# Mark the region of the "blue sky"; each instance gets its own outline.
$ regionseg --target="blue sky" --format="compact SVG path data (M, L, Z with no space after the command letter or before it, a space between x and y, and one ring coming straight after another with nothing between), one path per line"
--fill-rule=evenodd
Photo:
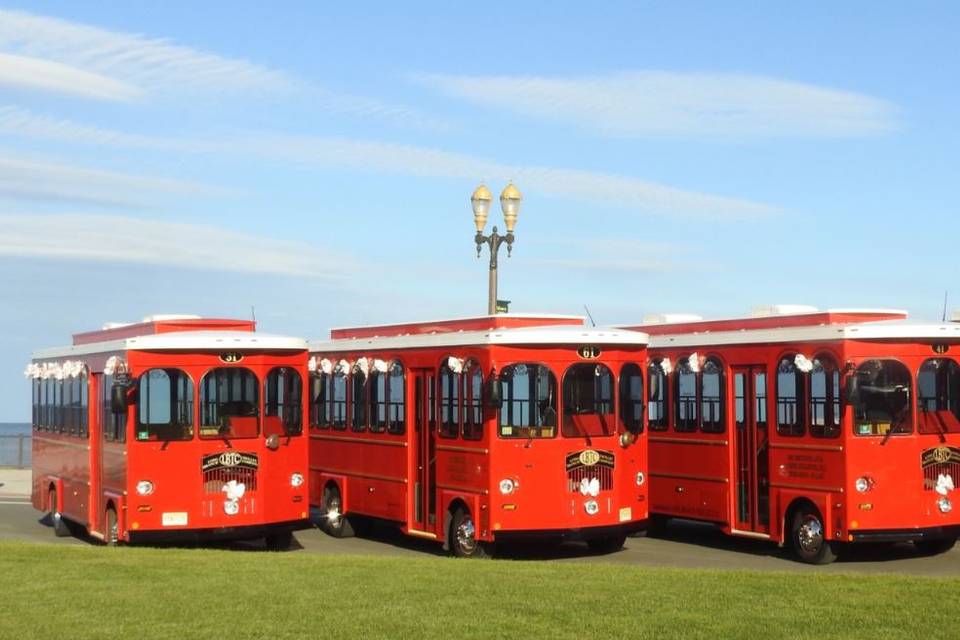
M154 313L174 312L247 318L253 305L262 330L321 338L333 326L483 313L486 299L486 259L476 260L469 194L484 180L496 195L511 178L524 194L513 257L501 260L500 294L518 311L581 312L586 303L599 323L636 322L647 313L682 312L729 316L769 303L907 308L916 318L939 318L944 289L960 304L953 245L957 230L958 62L954 43L960 11L954 3L819 3L770 8L758 3L490 3L460 7L453 3L262 3L0 2L0 301L0 421L21 421L29 415L28 387L21 373L32 349L68 343L70 333Z

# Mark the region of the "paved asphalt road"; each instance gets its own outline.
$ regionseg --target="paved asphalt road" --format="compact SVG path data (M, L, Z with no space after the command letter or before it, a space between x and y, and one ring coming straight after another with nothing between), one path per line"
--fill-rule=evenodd
M614 562L640 566L708 568L726 570L793 571L866 574L887 573L948 577L960 577L960 547L940 556L920 557L909 544L857 548L851 550L831 565L815 567L793 561L788 551L772 544L728 537L710 527L693 523L674 522L658 537L630 538L622 551L605 555L592 555L583 544L568 543L549 548L530 546L498 549L498 556L520 561L587 562ZM417 557L443 554L440 546L431 542L409 538L388 527L378 526L362 537L338 540L330 537L315 529L298 532L292 553L354 554ZM0 502L0 540L15 539L77 545L95 543L90 540L74 538L56 538L51 529L40 522L41 515L25 501L7 498ZM247 548L254 543L233 545Z

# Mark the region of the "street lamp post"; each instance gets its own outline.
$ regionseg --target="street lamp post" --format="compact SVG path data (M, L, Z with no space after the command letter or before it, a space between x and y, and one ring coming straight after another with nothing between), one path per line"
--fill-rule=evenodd
M507 231L506 235L499 235L496 225L489 236L483 234L488 215L492 197L488 188L482 183L471 196L471 200L476 228L475 242L477 247L477 256L479 260L484 243L488 246L490 253L488 303L488 315L497 314L497 255L501 244L506 242L509 257L512 251L512 245L515 239L513 232L516 223L522 196L518 189L510 182L501 193L500 200L504 218L504 223Z

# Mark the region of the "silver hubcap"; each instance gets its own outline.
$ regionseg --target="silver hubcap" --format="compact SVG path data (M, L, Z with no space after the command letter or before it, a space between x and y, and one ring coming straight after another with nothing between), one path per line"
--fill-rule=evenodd
M473 552L476 548L475 529L472 519L468 516L465 516L458 528L456 533L458 545L464 553L469 554Z
M820 549L824 541L822 524L815 516L806 516L798 531L798 542L801 548L806 552L815 553Z
M118 525L116 516L112 511L108 517L108 532L107 530L108 542L111 544L116 544L118 540Z
M326 515L329 526L334 529L339 529L342 523L341 505L339 495L333 495L328 502L327 511Z

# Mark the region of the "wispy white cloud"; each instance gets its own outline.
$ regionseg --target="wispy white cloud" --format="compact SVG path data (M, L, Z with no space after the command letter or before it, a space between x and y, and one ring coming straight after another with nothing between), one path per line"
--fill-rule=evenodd
M875 135L897 128L897 108L890 102L858 93L754 75L723 73L685 73L654 71L637 71L602 76L571 78L552 78L532 76L474 76L419 74L412 76L413 80L447 95L485 105L594 130L610 135L633 136L668 135L731 138L774 136L811 136L834 137Z
M156 265L192 269L280 275L340 280L353 268L354 262L350 257L303 243L273 239L212 226L178 223L117 216L77 214L36 215L32 214L0 215L0 256Z
M30 57L0 53L0 86L4 85L27 89L70 94L86 98L106 100L128 101L139 97L142 93L138 88L97 73L88 72L62 63Z
M272 136L249 139L245 142L262 155L283 161L335 168L349 167L357 170L416 176L453 178L496 182L515 181L525 189L551 196L567 196L592 203L599 201L630 208L639 214L668 215L698 218L748 218L769 215L776 212L776 207L748 200L681 189L633 177L574 169L499 163L464 154L423 147L335 138Z
M30 69L39 75L34 87L70 93L84 97L111 100L130 100L143 91L156 92L194 90L205 91L254 91L267 92L291 88L296 82L286 74L243 60L228 58L154 38L118 32L25 12L0 9L0 50L9 55L0 57L0 82L7 78L11 84Z
M425 147L326 137L247 133L220 140L163 138L137 135L82 125L66 120L39 116L19 108L0 108L0 135L17 135L130 148L143 148L190 153L212 153L262 158L282 163L400 175L478 180L496 182L515 181L525 189L553 196L565 196L593 203L599 201L630 208L641 214L670 215L699 218L710 217L746 218L768 215L777 211L773 206L748 200L681 189L628 176L554 167L500 163L466 154Z
M8 155L0 154L0 198L47 200L115 206L137 204L147 191L152 199L159 194L188 195L210 194L216 191L193 182L144 176L68 165Z
M678 271L701 270L705 268L717 268L717 264L708 264L699 257L703 254L698 248L670 243L648 242L637 238L595 238L559 239L530 239L528 243L544 247L556 249L554 257L527 259L526 263L534 266L580 272L593 271L647 273L658 273Z

